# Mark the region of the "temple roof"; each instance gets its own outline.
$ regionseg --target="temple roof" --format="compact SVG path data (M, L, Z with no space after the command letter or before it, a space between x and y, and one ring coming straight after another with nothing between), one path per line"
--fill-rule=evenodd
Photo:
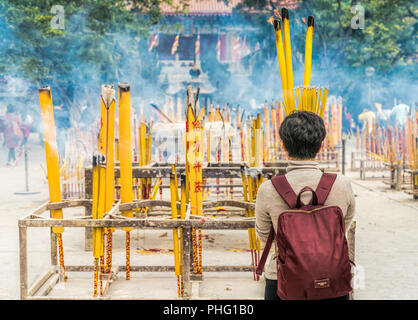
M189 5L179 4L182 2L178 0L174 0L172 7L168 4L163 4L161 9L162 9L164 15L188 14L193 15L232 15L232 9L242 0L230 0L226 5L224 1L212 0L190 0ZM185 12L179 12L176 8L182 9L183 8Z
M183 1L179 0L174 0L172 5L164 4L161 5L161 8L164 15L180 15L184 14L195 15L232 15L233 8L234 8L243 0L228 0L227 4L222 0L190 0L186 6ZM300 0L271 0L278 7L285 7L289 9L297 9Z

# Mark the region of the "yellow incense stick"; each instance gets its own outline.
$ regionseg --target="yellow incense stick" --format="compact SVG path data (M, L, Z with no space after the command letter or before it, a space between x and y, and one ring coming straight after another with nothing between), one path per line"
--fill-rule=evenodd
M41 110L43 127L43 133L45 149L47 169L48 185L49 188L50 202L61 202L61 195L59 171L57 146L56 141L56 133L54 121L53 108L51 92L50 87L44 87L39 89L39 93ZM61 209L50 210L51 218L58 219L62 219L63 217ZM52 230L55 233L62 233L65 229L62 227L53 227Z
M281 31L280 21L278 20L274 20L274 27L275 37L276 47L278 59L282 87L283 95L284 100L287 100L287 76L285 54L283 44L283 39Z
M98 161L97 156L93 156L92 181L92 219L98 219L98 211L99 191L99 186L100 180ZM98 259L101 255L101 251L99 245L99 239L98 239L100 235L97 231L98 228L93 228L92 232L93 242L93 256Z
M50 201L52 203L61 201L61 195L59 170L58 154L56 140L56 135L53 112L53 108L51 91L49 87L43 87L39 89L40 103L43 127L43 133L45 150L47 167L47 172ZM66 281L63 251L62 238L63 227L53 227L52 230L57 236L58 250L61 275ZM50 211L50 216L54 219L63 219L62 209L55 209Z
M104 166L104 157L101 157L101 159L98 159L98 169L99 179L98 194L97 215L97 219L103 219L105 210L106 184L106 170ZM104 244L104 238L103 228L95 228L96 234L96 241L94 245L96 246L95 251L101 256L105 253L103 252Z
M119 138L120 160L120 171L121 193L121 203L128 203L133 201L132 174L132 159L131 136L130 106L130 88L129 84L119 84L119 94L120 98L119 103ZM121 213L126 217L133 217L132 210L127 210ZM123 228L126 231L131 231L133 227Z
M133 201L133 191L132 168L132 151L131 128L131 121L130 117L131 113L130 96L130 88L129 84L119 84L119 135L120 167L121 195L121 203L128 203ZM129 264L130 243L129 232L134 228L130 227L121 228L126 231L126 262L127 266L126 273L126 280L130 278L130 272ZM127 210L122 212L122 215L126 217L132 218L133 214L132 210Z
M178 295L181 296L181 288L179 276L181 275L180 262L179 237L177 228L172 228L173 236L173 249L175 268L175 273L177 277ZM177 219L177 202L176 200L177 186L175 183L175 173L171 171L170 176L170 187L171 201L171 205L172 219Z
M309 16L308 18L305 45L305 60L304 81L304 86L310 86L311 74L312 52L313 33L314 23L314 18L313 16Z
M281 12L282 14L283 30L284 50L285 54L286 70L286 75L287 83L286 87L288 96L287 103L288 113L296 109L295 105L293 89L293 74L292 63L291 46L290 35L289 18L289 14L287 8L282 8Z

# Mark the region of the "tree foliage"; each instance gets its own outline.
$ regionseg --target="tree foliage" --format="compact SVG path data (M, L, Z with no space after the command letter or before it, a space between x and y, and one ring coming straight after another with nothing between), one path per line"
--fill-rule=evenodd
M361 1L351 0L301 0L296 10L290 10L290 17L292 40L293 66L296 71L303 68L304 45L306 25L299 22L301 18L312 14L315 18L315 29L314 33L312 79L313 84L330 84L333 94L341 95L354 113L360 112L363 107L368 107L375 102L381 102L386 107L392 107L394 96L408 103L414 103L416 98L412 95L410 87L405 88L405 84L413 85L416 90L418 9L416 2L407 0L365 0ZM272 9L282 9L277 5L278 1L266 0L243 0L239 6L240 11L258 10L262 19L254 20L255 24L259 22L262 33L257 33L261 41L267 38L269 42L268 48L262 49L264 59L269 60L272 53L275 59L274 38L268 39L265 32L273 33L272 27L265 22L269 16L273 15ZM364 29L352 29L351 22L357 12L352 13L352 7L358 4L365 9ZM370 67L375 70L374 74L367 79L365 70ZM372 98L369 102L370 91ZM267 25L269 31L265 30Z
M74 0L70 1L46 0L42 1L28 0L5 0L0 2L0 74L15 76L28 79L36 86L47 84L52 86L55 93L69 105L74 103L74 93L83 90L83 95L97 95L100 83L115 83L119 81L130 81L139 95L158 94L158 58L153 50L150 54L147 49L149 32L156 28L168 30L174 27L162 24L161 3L173 4L173 0L131 0L129 6L125 0ZM379 102L386 108L391 106L394 97L400 98L407 103L415 103L413 93L416 88L418 11L416 2L407 0L301 0L297 9L290 11L293 59L295 75L295 85L299 84L303 70L303 60L306 24L301 23L301 17L315 16L312 81L314 85L330 85L332 93L341 96L355 114L370 103ZM272 26L265 22L274 9L279 9L277 0L243 0L238 7L243 16L255 26L257 31L247 35L248 42L260 42L260 49L243 62L253 65L252 82L262 92L267 85L280 89L277 65ZM208 57L202 67L219 79L221 83L229 81L229 74L218 64L212 62L214 57ZM65 30L51 28L52 5L64 5L65 15ZM365 29L352 29L351 24L354 14L350 11L355 4L361 4L365 9ZM178 10L187 10L188 0L180 0ZM367 67L374 67L374 76L364 77ZM217 81L211 80L216 86Z
M147 45L149 33L162 17L160 5L171 0L131 0L129 7L124 0L77 0L67 1L47 0L43 1L27 0L9 1L0 2L0 29L2 33L2 39L0 43L0 73L29 79L35 85L51 85L61 101L70 105L74 100L74 90L84 86L84 91L89 91L88 86L94 83L93 91L102 83L116 83L120 81L134 81L142 75L151 83L156 83L155 72L150 72L150 68L156 69L155 56L147 51ZM50 9L55 5L64 5L64 29L52 28L51 21L54 16Z

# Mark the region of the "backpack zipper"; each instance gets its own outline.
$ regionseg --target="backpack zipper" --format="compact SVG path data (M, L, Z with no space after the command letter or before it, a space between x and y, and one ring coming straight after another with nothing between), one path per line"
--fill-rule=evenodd
M318 208L313 209L309 211L308 210L294 209L287 210L283 213L298 212L300 212L311 213L315 211L325 209L323 208L328 208L332 207L339 208L341 210L338 206L330 205L326 205L328 206L322 206Z
M296 213L300 212L307 213L311 213L315 211L324 209L325 208L330 208L334 207L340 210L342 215L342 221L340 222L344 223L344 215L343 215L340 207L333 205L329 205L325 206L322 206L318 208L313 209L309 211L305 210L288 210L283 213ZM278 223L278 227L280 226L281 231L283 234L285 233L280 223ZM279 217L278 222L279 222L282 215L283 215L282 213ZM345 234L345 228L343 228L344 236Z

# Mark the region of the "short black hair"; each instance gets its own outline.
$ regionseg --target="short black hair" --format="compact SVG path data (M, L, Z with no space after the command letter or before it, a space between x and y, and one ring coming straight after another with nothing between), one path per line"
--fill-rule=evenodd
M302 111L298 112L295 112L287 116L282 123L279 130L279 134L284 146L286 149L290 157L300 159L309 159L314 158L319 151L326 134L326 130L322 118L314 113L306 111Z

